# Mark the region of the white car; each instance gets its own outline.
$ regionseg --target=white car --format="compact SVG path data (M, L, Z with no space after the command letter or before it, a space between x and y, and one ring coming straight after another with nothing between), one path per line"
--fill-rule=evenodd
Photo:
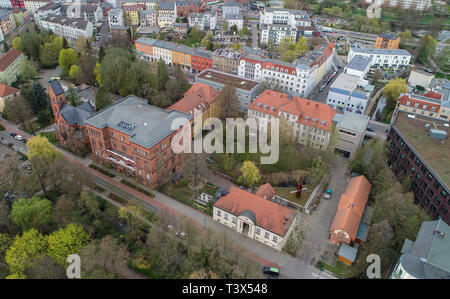
M22 141L23 139L24 138L20 135L16 135L15 138L17 140Z

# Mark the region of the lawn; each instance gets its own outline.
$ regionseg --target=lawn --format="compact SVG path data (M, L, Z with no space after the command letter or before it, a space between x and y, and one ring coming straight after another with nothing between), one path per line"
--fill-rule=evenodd
M350 276L350 270L349 272L351 266L348 265L338 260L336 263L336 267L335 265L334 267L325 263L321 261L318 262L317 265L320 269L321 266L323 269L333 273L338 276L344 278L346 278Z
M301 194L300 198L297 198L295 194L297 193L291 191L293 191L297 190L298 189L294 188L275 187L276 194L290 201L300 205L304 207L311 194L315 186L311 185L305 185ZM307 188L306 190L304 189Z
M172 181L168 182L159 188L159 192L160 191L166 194L187 204L191 204L193 200L197 198L201 193L206 193L212 196L216 194L218 188L214 186L214 187L206 183L204 185L200 190L194 190L189 187L189 180L184 178L179 180L177 184L174 184Z

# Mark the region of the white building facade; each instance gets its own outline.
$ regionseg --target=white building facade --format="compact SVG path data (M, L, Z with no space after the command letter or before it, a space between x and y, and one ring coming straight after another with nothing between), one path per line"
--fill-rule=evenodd
M111 9L108 13L108 19L109 25L110 27L115 26L124 26L123 11L122 9Z
M348 56L348 61L351 61L355 55L360 55L371 58L370 67L385 67L394 68L403 67L408 66L411 58L411 54L407 51L403 49L389 49L367 48L355 48L351 47Z

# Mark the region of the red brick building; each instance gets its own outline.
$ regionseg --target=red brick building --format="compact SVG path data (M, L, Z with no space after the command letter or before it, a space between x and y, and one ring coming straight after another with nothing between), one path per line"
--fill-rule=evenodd
M10 0L11 4L13 9L21 8L25 8L24 1L22 0Z
M136 176L139 182L151 187L161 184L170 179L171 175L177 171L183 162L183 153L177 154L173 152L171 146L172 138L180 131L183 124L192 119L191 115L174 110L168 111L148 104L146 100L135 96L128 96L122 100L94 114L86 119L91 147L95 160L100 163L109 165L120 171L124 171L131 175Z
M71 106L68 102L66 98L65 92L58 80L51 82L48 91L53 114L55 120L57 137L58 137L61 144L68 147L76 147L80 149L89 147L89 140L86 125L84 122L85 118L93 114L95 110L88 101L76 107Z
M195 73L199 73L204 70L207 69L212 69L213 67L213 59L212 52L204 50L194 50L191 54L191 67L193 72Z
M206 8L206 5L204 1L200 0L183 0L181 1L176 1L176 4L177 16L182 17L187 17L189 13L194 13L205 12Z

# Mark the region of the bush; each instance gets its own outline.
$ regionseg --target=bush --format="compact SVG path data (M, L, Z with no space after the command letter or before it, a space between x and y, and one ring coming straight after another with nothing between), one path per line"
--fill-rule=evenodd
M48 139L50 143L54 144L59 143L59 142L58 138L54 132L42 132L38 134L41 135L39 136L46 137Z
M6 130L5 129L5 127L4 126L0 124L0 131Z
M128 203L128 201L117 195L113 193L110 193L108 197L109 198L123 205L127 205Z
M89 167L98 171L101 173L106 175L112 178L116 176L115 174L111 173L105 169L96 165L92 164L90 164Z
M142 193L143 193L148 196L154 198L155 196L154 194L132 183L126 180L122 179L121 182L122 183Z

